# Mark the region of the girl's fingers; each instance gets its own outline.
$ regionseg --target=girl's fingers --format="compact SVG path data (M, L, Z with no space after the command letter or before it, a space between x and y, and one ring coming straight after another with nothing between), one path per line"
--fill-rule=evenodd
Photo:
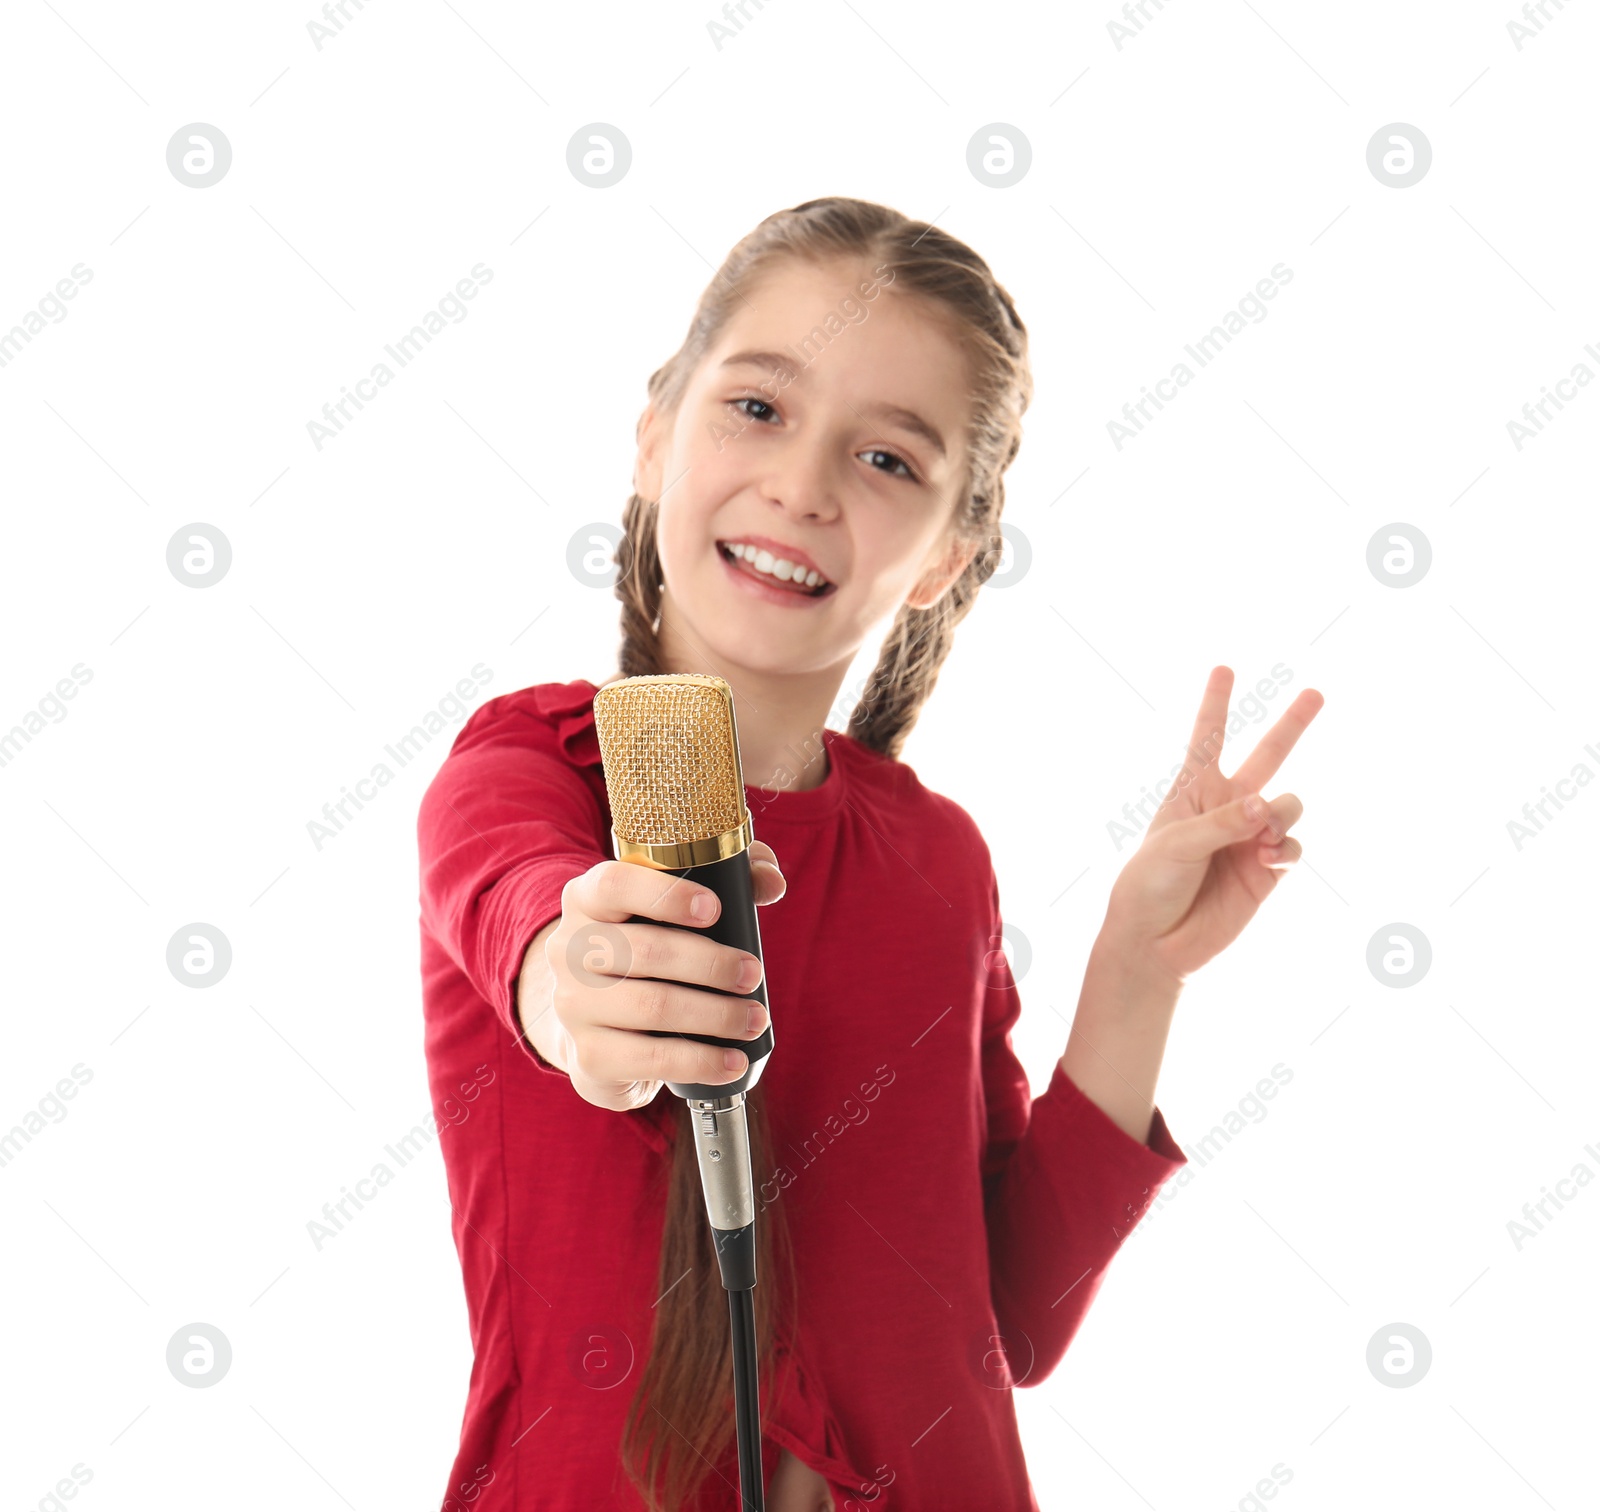
M1221 847L1248 840L1265 829L1268 807L1258 795L1250 795L1188 819L1171 823L1152 838L1151 843L1171 859L1181 862L1204 862Z
M1300 737L1326 701L1320 691L1307 688L1302 691L1231 776L1230 780L1258 790L1271 780Z
M1289 828L1300 819L1304 811L1302 802L1294 794L1284 794L1268 803L1263 835L1267 842L1275 844L1285 837Z
M615 1088L620 1107L632 1105L622 1090L631 1084L642 1087L667 1081L718 1084L736 1079L747 1066L747 1058L742 1050L738 1067L727 1066L724 1048L670 1035L658 1037L616 1028L596 1028L586 1037L579 1051L581 1058L577 1070L592 1083Z
M720 901L715 892L683 878L663 874L638 863L606 859L566 883L561 894L564 918L580 912L587 920L620 925L635 916L699 928L714 920L720 912ZM692 909L695 900L705 899L709 917L701 918Z
M1292 837L1286 837L1282 842L1274 845L1263 845L1257 853L1263 865L1274 866L1291 864L1299 859L1303 852L1300 842Z
M1218 665L1211 670L1186 751L1186 765L1192 774L1188 781L1192 781L1219 759L1223 746L1228 718L1228 702L1233 682L1233 669Z
M1222 847L1260 837L1263 849L1289 844L1296 846L1292 860L1299 856L1298 843L1287 836L1287 831L1303 815L1303 805L1295 794L1284 794L1269 802L1256 793L1220 806L1203 814L1168 825L1160 834L1158 842L1172 859L1187 862L1201 862Z
M765 905L776 901L781 898L786 890L786 881L783 877L772 848L763 841L753 841L750 847L750 858L757 905Z

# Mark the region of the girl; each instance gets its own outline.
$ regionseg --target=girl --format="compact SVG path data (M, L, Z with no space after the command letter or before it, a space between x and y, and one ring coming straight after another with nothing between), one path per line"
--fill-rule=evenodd
M963 619L997 565L1003 484L1031 392L1025 328L982 259L943 231L873 203L830 197L770 216L735 248L702 297L681 350L651 377L618 562L623 635L617 677L689 670L722 675L734 691L776 1037L770 1065L748 1098L759 1192L757 1318L768 1508L983 1512L1035 1509L1009 1389L1042 1381L1060 1361L1122 1241L1184 1158L1153 1099L1180 984L1237 935L1299 851L1297 798L1256 799L1323 700L1306 689L1231 779L1218 771L1232 672L1212 671L1183 770L1113 889L1066 1048L1044 1093L1033 1099L1009 1038L1021 1005L1004 953L996 876L974 820L897 759ZM745 1016L761 963L702 935L636 919L698 924L706 889L613 858L590 680L538 685L491 700L468 719L418 815L427 1055L435 1103L466 1111L440 1124L476 1360L446 1508L543 1509L736 1510L738 1480L727 1316L681 1102L661 1082L733 1080L744 1057L645 1028L755 1038L767 1019ZM892 619L872 676L847 702L848 734L827 723L857 649Z

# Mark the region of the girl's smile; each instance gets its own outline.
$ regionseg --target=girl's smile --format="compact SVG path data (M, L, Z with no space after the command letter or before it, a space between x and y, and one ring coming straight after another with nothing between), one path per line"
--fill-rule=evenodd
M824 581L810 588L796 584L797 573L787 583L770 571L762 571L760 564L763 560L772 566L778 565L771 552L763 551L758 556L755 548L748 546L741 548L745 554L739 556L734 548L719 540L714 546L724 565L725 570L741 590L761 599L790 608L800 608L817 605L836 591L838 585Z

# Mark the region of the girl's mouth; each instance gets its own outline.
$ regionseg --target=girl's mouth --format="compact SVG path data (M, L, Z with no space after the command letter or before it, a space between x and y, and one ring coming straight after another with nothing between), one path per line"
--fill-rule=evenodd
M823 580L809 588L791 581L784 581L770 572L761 572L755 565L753 548L743 548L749 555L740 557L728 543L717 541L716 549L730 575L747 591L753 592L770 602L796 606L826 598L836 591L837 584Z

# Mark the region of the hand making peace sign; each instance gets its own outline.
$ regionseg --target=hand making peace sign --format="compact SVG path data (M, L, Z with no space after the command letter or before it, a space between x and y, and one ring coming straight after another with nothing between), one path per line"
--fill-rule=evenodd
M1319 691L1304 688L1229 778L1219 768L1234 672L1224 665L1212 669L1185 760L1142 841L1113 886L1102 932L1122 959L1148 967L1179 983L1235 940L1284 873L1277 869L1300 858L1301 845L1286 833L1303 814L1303 805L1292 792L1250 807L1325 702Z

